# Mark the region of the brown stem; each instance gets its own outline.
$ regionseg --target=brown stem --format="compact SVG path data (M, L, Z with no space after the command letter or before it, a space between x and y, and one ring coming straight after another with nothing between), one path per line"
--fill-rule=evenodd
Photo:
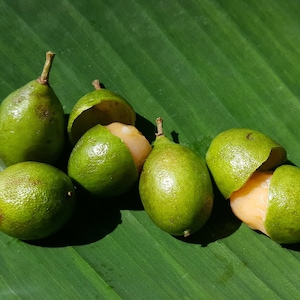
M92 83L94 87L96 90L100 90L101 88L100 83L101 82L97 79L92 82Z
M41 84L46 85L49 83L49 75L53 60L54 60L55 54L54 52L48 51L46 54L46 59L43 70L40 77L36 80Z
M164 136L163 129L163 119L160 117L156 119L156 123L157 129L156 137Z

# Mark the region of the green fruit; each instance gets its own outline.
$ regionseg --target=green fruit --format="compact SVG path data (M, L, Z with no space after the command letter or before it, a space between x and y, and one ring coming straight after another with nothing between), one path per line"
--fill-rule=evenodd
M86 131L76 144L71 153L68 163L68 173L75 183L86 190L93 195L101 197L107 197L120 195L128 191L138 179L138 171L132 156L129 150L123 141L118 137L114 135L105 127L99 124Z
M23 240L32 240L46 237L58 231L68 221L72 214L75 206L75 194L73 185L71 180L66 174L52 166L44 163L36 162L21 162L8 167L0 173L0 230L5 233L13 237Z
M65 129L64 112L61 103L48 83L48 78L54 53L48 52L46 55L46 62L41 77L28 83L10 94L2 103L0 107L0 158L4 161L6 165L11 165L23 161L32 160L50 163L55 162L59 157L63 148Z
M263 232L273 240L281 244L296 243L300 242L300 168L289 165L282 165L273 172L255 172L241 189L233 193L230 199L230 204L233 211L237 217L251 228Z
M93 83L96 89L80 98L73 108L70 114L67 129L70 142L74 145L87 130L98 124L105 125L114 122L118 122L130 125L134 125L136 120L136 116L135 112L129 103L122 97L116 93L100 87L99 81L96 79Z
M264 171L269 170L281 164L286 161L286 151L280 144L263 134L254 130L243 128L235 128L224 131L214 138L210 145L206 155L206 162L211 173L220 191L226 199L230 198L232 192L239 190L256 170Z
M200 229L206 222L210 216L213 204L213 194L212 185L209 173L204 160L191 150L186 147L173 142L163 135L162 130L162 120L158 117L157 122L158 132L153 149L144 164L139 183L139 189L141 200L145 210L153 221L158 227L172 235L182 236L186 236Z
M264 223L266 231L270 238L280 243L293 243L300 242L300 170L298 167L287 165L279 166L274 172L270 184L268 206L266 214L266 218Z

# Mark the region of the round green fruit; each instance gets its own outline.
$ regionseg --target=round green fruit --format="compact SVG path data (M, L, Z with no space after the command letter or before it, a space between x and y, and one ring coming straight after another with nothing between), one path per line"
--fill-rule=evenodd
M213 194L212 185L209 173L204 160L194 152L186 147L171 141L163 135L161 125L162 121L159 117L157 120L158 133L152 151L146 160L143 167L139 182L139 193L145 210L153 222L161 229L172 235L179 236L187 236L199 230L206 222L211 214L213 203Z
M72 214L75 207L75 192L72 181L65 173L58 169L47 164L36 162L21 162L8 167L0 173L0 230L5 233L13 237L23 240L32 240L44 238L58 231L68 221Z
M110 132L108 128L99 124L86 131L76 144L71 153L68 163L68 174L74 181L78 185L93 195L101 197L108 197L120 195L128 191L138 179L138 171L130 151L122 139Z

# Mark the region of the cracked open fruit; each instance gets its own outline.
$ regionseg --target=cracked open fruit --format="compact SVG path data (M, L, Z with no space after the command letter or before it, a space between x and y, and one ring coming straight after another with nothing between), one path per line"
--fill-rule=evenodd
M157 136L153 146L153 149L144 164L139 183L139 189L141 200L145 210L156 225L163 230L172 235L179 236L187 236L199 230L206 222L211 214L213 203L213 194L212 185L209 173L204 160L193 151L183 145L177 144L168 139L163 133L162 124L162 118L157 118Z
M278 243L285 244L300 242L300 168L289 165L282 165L273 172L255 172L243 187L231 195L230 199L230 203L232 210L237 217L251 228L262 232Z
M54 163L59 157L62 151L64 144L65 125L63 108L58 98L49 84L49 74L54 57L54 53L50 51L46 53L46 60L43 71L40 77L36 80L31 81L22 87L13 92L5 98L1 104L0 109L0 159L8 166L23 161L32 160L50 163Z
M230 199L230 203L233 213L243 222L251 228L262 232L276 242L283 244L287 244L300 242L300 168L290 165L284 165L286 158L286 152L282 146L262 133L248 129L230 129L218 135L212 142L208 150L206 157L207 163L216 183L224 197Z
M105 197L118 196L128 191L137 182L142 165L152 149L151 145L143 135L133 126L115 122L106 126L96 125L83 134L72 150L68 163L68 174L73 179L76 184L94 196Z
M120 95L114 92L101 87L99 81L94 79L93 84L96 89L80 98L73 108L70 114L67 127L69 139L74 146L81 136L89 129L98 124L107 125L113 122L118 122L129 125L135 125L136 115L131 105Z
M44 238L56 232L63 227L72 215L75 205L75 191L71 179L62 171L48 164L37 162L21 162L8 167L0 173L0 230L5 233L13 237L23 240L32 240Z
M286 151L281 145L261 132L245 128L233 128L222 132L213 139L206 154L206 162L218 188L225 198L228 199L234 191L238 190L245 184L255 171L268 171L280 165L286 161Z

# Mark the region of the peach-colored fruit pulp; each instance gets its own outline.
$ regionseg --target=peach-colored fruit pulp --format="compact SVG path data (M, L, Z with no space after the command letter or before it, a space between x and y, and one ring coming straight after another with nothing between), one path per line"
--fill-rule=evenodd
M135 126L131 125L126 125L118 122L114 122L106 126L112 134L119 137L125 144L131 153L132 156L137 168L138 172L140 172L145 161L152 149L152 148L148 140L141 133Z
M255 172L242 188L232 194L230 198L230 203L233 213L243 222L253 229L258 230L268 235L265 229L264 222L265 220L268 202L270 181L272 177L272 172Z

